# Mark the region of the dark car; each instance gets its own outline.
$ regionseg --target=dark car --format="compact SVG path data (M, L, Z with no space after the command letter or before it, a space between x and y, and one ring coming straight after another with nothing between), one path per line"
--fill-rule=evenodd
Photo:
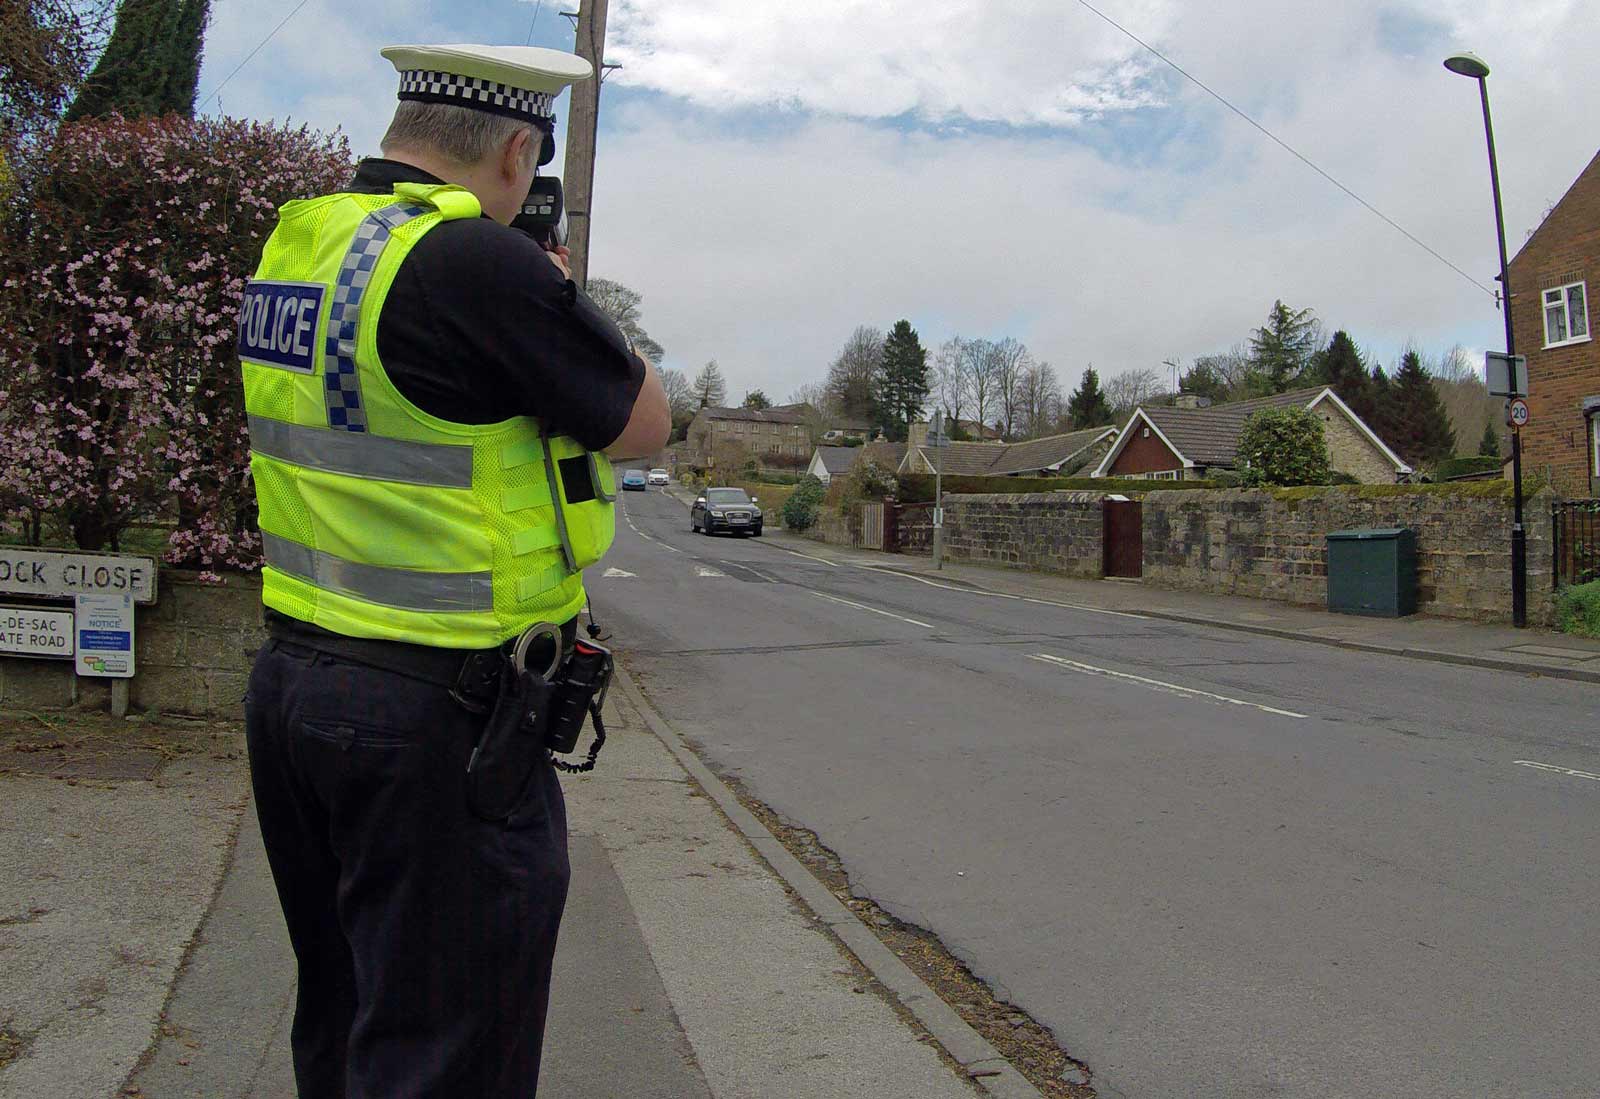
M763 513L756 505L757 501L740 488L714 487L705 489L691 509L691 530L707 534L722 531L761 536L763 523Z
M647 481L645 473L641 470L635 469L629 469L623 473L621 486L624 490L647 491Z

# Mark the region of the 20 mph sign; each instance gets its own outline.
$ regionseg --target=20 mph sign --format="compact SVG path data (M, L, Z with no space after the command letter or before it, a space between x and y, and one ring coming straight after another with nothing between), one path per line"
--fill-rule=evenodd
M1518 398L1509 402L1507 415L1507 419L1510 426L1520 429L1528 424L1531 418L1528 404L1525 400Z

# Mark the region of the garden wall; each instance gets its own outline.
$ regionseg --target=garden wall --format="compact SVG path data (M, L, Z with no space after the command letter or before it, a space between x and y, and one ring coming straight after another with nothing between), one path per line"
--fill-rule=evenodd
M1486 621L1509 621L1511 501L1501 482L1457 486L1351 486L1282 490L1151 491L1143 499L1143 581L1152 586L1286 601L1305 605L1326 606L1326 534L1354 528L1408 527L1416 531L1419 555L1419 609L1427 614ZM1099 501L1081 493L946 496L945 556L948 560L1000 565L1094 579L1102 576L1102 519ZM1547 624L1552 614L1550 494L1543 492L1526 500L1529 620ZM931 554L931 506L906 504L900 511L900 552Z
M200 582L192 573L165 569L159 578L157 603L137 608L135 630L135 675L130 682L130 702L134 708L197 715L242 717L242 703L254 654L266 636L262 626L261 585L258 575L230 575L218 582ZM111 680L76 677L73 662L0 656L0 706L7 708L60 708L78 703L107 707Z

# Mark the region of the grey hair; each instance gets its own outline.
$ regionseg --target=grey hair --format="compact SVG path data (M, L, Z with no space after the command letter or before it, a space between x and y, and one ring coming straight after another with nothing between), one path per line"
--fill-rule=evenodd
M538 127L526 120L449 104L402 100L399 104L389 128L381 142L382 150L403 149L434 153L461 165L475 165L498 153L519 130L533 130L528 156L537 156L543 134Z

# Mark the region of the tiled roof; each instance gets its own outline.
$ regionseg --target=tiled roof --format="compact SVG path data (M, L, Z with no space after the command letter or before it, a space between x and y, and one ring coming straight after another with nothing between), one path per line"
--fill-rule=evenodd
M953 442L942 448L918 447L916 452L932 467L937 466L943 475L974 476L986 475L996 460L1006 448L1000 444L961 441Z
M846 447L818 446L815 454L821 461L824 469L832 476L848 473L860 456L862 447Z
M1218 405L1202 409L1184 409L1161 406L1141 406L1140 410L1179 452L1180 456L1202 467L1231 467L1235 462L1239 437L1249 416L1264 409L1308 407L1326 387L1314 387L1251 400Z
M1044 437L1006 446L988 469L990 476L1042 470L1059 466L1091 447L1108 434L1115 435L1115 428L1100 427L1064 434Z
M767 422L795 425L802 425L807 421L804 412L796 406L781 406L763 410L736 408L705 407L699 410L699 414L704 414L708 419L717 420Z

